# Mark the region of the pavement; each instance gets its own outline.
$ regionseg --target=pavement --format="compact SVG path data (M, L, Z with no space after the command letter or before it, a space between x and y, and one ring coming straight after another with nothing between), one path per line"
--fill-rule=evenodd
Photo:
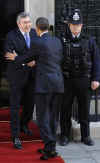
M96 139L93 139L95 143L95 145L93 146L88 146L84 144L79 141L75 141L71 142L66 146L60 146L57 142L57 151L58 151L60 156L62 157L65 162L66 163L100 163L100 139L94 138Z
M94 122L90 123L90 134L95 143L95 145L93 146L88 146L80 142L81 137L80 130L80 125L76 123L78 122L72 121L73 130L72 131L72 141L66 146L60 146L58 142L57 145L57 150L60 156L61 156L65 163L100 163L100 122ZM60 130L60 125L58 125L57 135L58 134L59 136ZM34 118L32 119L36 120L36 116L34 113Z

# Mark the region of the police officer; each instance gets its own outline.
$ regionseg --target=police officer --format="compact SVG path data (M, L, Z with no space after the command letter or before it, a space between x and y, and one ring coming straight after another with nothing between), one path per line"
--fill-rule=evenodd
M73 104L74 97L77 97L79 109L78 110L80 126L81 134L81 141L85 144L90 146L94 144L93 140L90 137L89 117L89 113L91 94L91 90L95 90L99 87L100 75L100 55L99 50L96 45L95 40L91 37L88 36L82 32L83 21L81 13L79 9L74 9L69 17L68 28L69 26L69 32L70 30L68 37L65 36L63 39L64 51L63 73L64 77L64 81L65 89L62 106L60 116L61 133L60 140L60 144L64 146L68 144L69 140L70 133L71 127L72 103Z

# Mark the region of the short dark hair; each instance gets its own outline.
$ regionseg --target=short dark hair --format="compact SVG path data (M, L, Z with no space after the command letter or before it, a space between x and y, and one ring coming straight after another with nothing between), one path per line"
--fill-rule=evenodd
M49 28L49 22L47 18L43 17L39 17L36 21L36 26L42 31L48 30Z

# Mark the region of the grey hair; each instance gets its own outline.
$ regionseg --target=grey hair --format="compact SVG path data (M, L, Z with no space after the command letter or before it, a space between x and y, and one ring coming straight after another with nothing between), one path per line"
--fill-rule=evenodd
M30 14L26 12L22 12L18 14L16 22L17 20L18 24L22 18L24 18L29 17L31 20Z

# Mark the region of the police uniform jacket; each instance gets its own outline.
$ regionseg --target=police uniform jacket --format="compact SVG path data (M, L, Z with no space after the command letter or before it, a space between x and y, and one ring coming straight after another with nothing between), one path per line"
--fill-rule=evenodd
M78 39L74 40L76 39L72 38L72 35L69 35L69 37L63 39L64 51L64 58L62 68L63 66L63 73L66 78L74 77L75 73L79 75L75 77L89 77L91 81L100 81L100 52L93 37L87 36L83 33L82 32ZM72 48L72 44L74 48L73 52L72 53L74 54L71 54ZM72 73L72 76L69 75ZM78 49L78 51L75 50L76 49ZM80 46L79 48L77 47ZM73 57L73 62L72 60ZM76 55L75 52L76 51Z

